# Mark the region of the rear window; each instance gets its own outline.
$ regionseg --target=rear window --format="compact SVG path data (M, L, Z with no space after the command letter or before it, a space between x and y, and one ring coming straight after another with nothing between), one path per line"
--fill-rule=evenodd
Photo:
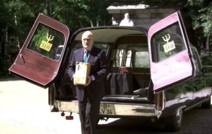
M149 55L148 50L147 39L146 35L140 34L135 34L133 35L123 36L118 39L117 40L115 46L115 50L113 54L113 63L112 67L119 67L138 68L149 68Z
M178 23L176 23L172 25L161 30L153 36L153 37L151 41L153 54L153 60L154 62L158 62L162 60L166 59L184 50L186 46L185 46L183 37L180 31L180 28Z
M98 42L94 42L93 46L94 46L101 49L107 53L108 53L110 45L108 44L110 43ZM76 42L76 44L73 50L73 51L77 49L82 48L81 40L80 42Z
M62 49L64 45L65 39L64 35L58 31L47 26L42 24L39 24L39 25L29 45L28 44L28 49L29 49L42 55L43 56L47 57L54 60L58 60L59 59L61 52ZM60 49L59 52L57 52L58 48ZM59 57L58 56L59 53Z
M93 46L94 46L101 49L106 52L106 56L108 56L110 45L109 43L101 42L94 42ZM70 57L71 59L73 52L77 49L82 48L82 46L81 41L76 41L73 49L72 50Z

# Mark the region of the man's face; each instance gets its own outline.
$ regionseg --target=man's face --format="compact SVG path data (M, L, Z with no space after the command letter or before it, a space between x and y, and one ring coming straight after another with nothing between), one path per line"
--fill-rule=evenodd
M93 37L92 33L87 31L88 32L83 33L82 38L82 44L83 48L87 50L91 50L91 49L93 45Z
M126 19L129 19L129 13L125 13L125 15L124 15Z

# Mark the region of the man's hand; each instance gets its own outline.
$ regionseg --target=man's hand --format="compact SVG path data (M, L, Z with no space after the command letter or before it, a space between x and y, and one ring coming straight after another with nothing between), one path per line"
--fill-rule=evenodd
M75 79L75 73L73 76L73 84L76 85L77 85Z
M87 86L90 85L91 81L92 81L91 76L87 76L87 81L85 85L83 86Z

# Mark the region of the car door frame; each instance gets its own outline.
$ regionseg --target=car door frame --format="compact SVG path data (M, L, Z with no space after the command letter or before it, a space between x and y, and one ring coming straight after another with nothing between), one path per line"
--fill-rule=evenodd
M19 76L42 87L47 87L50 85L57 75L65 52L70 35L70 31L68 27L65 25L41 13L37 16L37 17L25 41L14 62L9 69L10 72ZM60 58L56 60L45 56L30 49L28 47L39 25L43 25L47 27L48 28L55 30L60 33L64 36L64 46Z
M182 16L180 11L177 11L156 23L151 26L148 31L148 41L150 57L150 65L151 79L153 83L153 88L154 92L157 92L166 89L166 88L192 77L195 75L195 66L193 62L192 53L191 49L189 45L190 45L186 30L183 21ZM183 42L185 45L185 49L170 57L166 59L159 61L155 61L153 58L155 52L153 49L153 45L152 41L154 36L159 32L164 29L176 23L179 25L180 31L182 36ZM172 65L172 64L176 64L177 65Z

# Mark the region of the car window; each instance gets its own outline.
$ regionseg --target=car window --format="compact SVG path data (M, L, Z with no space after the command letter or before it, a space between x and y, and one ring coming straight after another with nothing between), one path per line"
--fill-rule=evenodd
M115 54L115 61L113 63L113 67L125 67L142 68L149 68L149 55L147 45L137 44L122 44L117 47Z
M141 67L142 68L149 68L149 55L148 51L139 51L135 53L135 66L133 67L137 68Z
M94 45L92 46L94 46L101 49L106 52L106 56L108 56L110 45L109 43L99 42L94 42ZM76 41L73 49L72 50L70 57L71 58L74 51L75 50L81 48L82 48L82 46L81 41Z
M165 59L170 57L175 54L185 49L185 46L183 38L181 34L179 25L176 23L172 25L161 30L154 35L151 41L153 54L153 60L154 62L158 62Z
M61 51L64 45L65 38L63 34L58 31L55 30L42 24L39 24L39 25L27 48L44 56L54 60L58 60L59 56L60 58ZM58 54L60 55L57 55Z
M64 45L59 45L56 49L56 55L55 59L58 60L61 56Z

